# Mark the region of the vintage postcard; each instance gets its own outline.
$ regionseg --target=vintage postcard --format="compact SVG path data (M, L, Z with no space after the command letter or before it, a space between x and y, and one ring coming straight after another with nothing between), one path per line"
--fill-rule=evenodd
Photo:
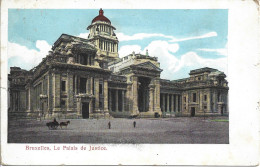
M258 136L259 124L259 66L259 47L258 3L253 1L166 1L152 1L148 4L144 2L124 1L107 2L103 1L50 1L40 2L32 0L30 4L26 1L3 1L1 12L1 119L1 159L3 165L247 165L251 166L259 163L259 140ZM241 15L244 11L248 16Z

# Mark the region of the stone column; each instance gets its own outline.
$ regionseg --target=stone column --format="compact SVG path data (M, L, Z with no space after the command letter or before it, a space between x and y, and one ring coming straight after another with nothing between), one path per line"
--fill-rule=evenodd
M109 111L112 111L112 93L111 89L107 89L109 90Z
M66 88L68 100L67 105L67 110L68 110L72 111L73 109L73 75L71 74L67 74L67 81L66 86L67 90Z
M51 73L49 72L47 76L47 89L48 103L47 101L48 107L47 106L48 110L47 108L48 114L51 110L52 106L52 97L51 99L52 95L52 88L51 90L52 86L51 77ZM31 92L30 95L31 97ZM31 98L30 101L31 103Z
M179 95L179 105L180 107L179 112L182 112L183 110L182 99L182 95Z
M162 94L162 112L165 112L165 94Z
M210 95L211 97L211 93L212 92L208 91L207 96L207 111L210 112L211 110L211 100Z
M115 104L116 109L115 109L117 113L118 111L118 89L116 89L115 92L115 102L116 106Z
M81 98L77 98L77 114L78 116L82 116L82 110L81 112L82 108L81 103Z
M213 91L213 100L212 98L213 104L213 111L211 112L216 112L216 106L217 102L216 95L216 91Z
M90 77L90 92L89 92L92 96L94 94L93 89L93 85L94 87L93 82L93 77Z
M136 76L132 76L132 83L133 81L132 88L132 94L133 108L133 114L137 114L139 113L138 108L138 78Z
M154 89L153 85L148 86L150 87L149 92L149 112L154 112Z
M124 108L125 102L125 92L126 91L122 90L122 112L126 111L125 110L125 106Z
M93 99L91 99L89 103L89 113L93 113Z
M131 92L132 88L132 83L127 83L126 99L127 104L126 102L126 105L127 111L131 111L132 109L132 101L130 100L131 98L132 90Z
M166 94L167 101L166 112L169 112L169 94Z
M176 93L175 98L176 96L175 101L175 112L178 112L178 95Z
M99 112L100 111L99 104L99 78L95 78L94 80L95 88L95 112Z
M174 112L174 96L175 95L171 94L171 112Z
M203 107L204 100L202 91L199 91L199 103L200 111L203 112L204 112L204 105ZM206 111L205 110L205 112L206 112Z
M86 92L87 94L91 94L91 79L88 75L87 81Z
M53 88L54 96L53 94L54 100L54 106L53 104L54 108L53 111L55 112L59 112L60 110L60 94L61 78L60 74L56 74L58 73L54 74L53 75Z
M154 98L155 96L154 103L154 112L156 112L160 114L161 114L160 101L160 83L159 78L157 78L153 81L155 86L154 93Z
M104 80L104 86L103 90L104 100L104 112L107 113L108 113L108 81L106 80Z
M74 88L75 92L74 92L76 96L77 94L77 86L78 88L77 81L77 75L75 75L74 80L74 84L75 82Z

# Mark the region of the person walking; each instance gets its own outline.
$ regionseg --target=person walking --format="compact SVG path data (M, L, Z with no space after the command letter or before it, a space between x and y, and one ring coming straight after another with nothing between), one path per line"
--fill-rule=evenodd
M110 130L111 128L111 124L109 120L108 127Z
M134 120L133 125L135 129L136 126L136 122Z

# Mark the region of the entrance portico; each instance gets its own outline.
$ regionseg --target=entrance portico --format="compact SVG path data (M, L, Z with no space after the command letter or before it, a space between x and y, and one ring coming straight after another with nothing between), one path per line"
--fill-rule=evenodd
M160 102L160 83L159 79L160 77L161 69L150 62L146 62L140 64L132 65L130 66L132 74L131 73L132 86L131 88L132 92L132 96L133 104L132 113L140 116L141 117L154 117L156 112L157 113L161 115Z

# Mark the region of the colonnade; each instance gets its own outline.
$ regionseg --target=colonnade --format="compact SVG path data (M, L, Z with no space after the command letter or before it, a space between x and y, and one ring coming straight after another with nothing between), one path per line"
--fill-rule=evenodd
M180 112L181 110L181 95L177 94L161 93L161 98L160 96L161 100L160 99L161 103L162 104L160 104L162 112Z
M108 42L110 41L99 40L99 48L106 51L113 52L117 52L118 50L117 49L118 47L116 43Z
M109 88L108 91L109 98L108 99L108 105L109 111L119 112L123 112L126 111L126 90L122 89L113 89Z

